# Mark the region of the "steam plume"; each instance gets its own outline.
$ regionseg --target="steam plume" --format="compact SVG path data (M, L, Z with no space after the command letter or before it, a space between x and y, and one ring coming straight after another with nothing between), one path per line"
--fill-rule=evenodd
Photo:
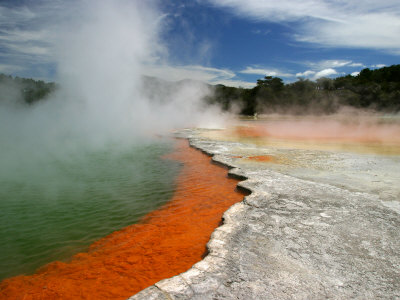
M66 13L58 24L52 24L51 42L53 56L57 63L57 81L61 88L46 101L27 109L16 109L6 105L0 106L0 116L3 123L0 130L1 135L8 138L9 144L19 144L18 148L48 150L52 152L80 147L84 144L89 147L124 141L132 141L140 136L169 130L178 126L189 126L200 120L219 119L213 114L209 118L204 110L199 114L201 98L209 92L206 85L195 83L182 84L169 95L169 101L150 101L143 91L142 74L146 67L161 61L166 52L161 43L159 36L163 21L163 15L157 8L154 1L105 1L72 1L62 8ZM161 90L156 92L161 96L165 93Z

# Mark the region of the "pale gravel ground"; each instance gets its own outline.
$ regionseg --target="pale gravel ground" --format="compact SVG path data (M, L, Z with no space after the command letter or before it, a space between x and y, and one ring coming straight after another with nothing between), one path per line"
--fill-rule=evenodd
M235 142L210 140L199 137L199 130L188 130L180 133L182 137L189 138L191 145L213 156L214 161L229 166L231 175L246 179L238 185L252 192L243 202L235 204L223 216L223 225L215 230L208 244L209 255L186 272L161 281L130 298L130 300L147 299L400 299L400 156L387 156L294 149L269 148ZM276 163L261 163L248 160L247 155L267 155L276 157Z

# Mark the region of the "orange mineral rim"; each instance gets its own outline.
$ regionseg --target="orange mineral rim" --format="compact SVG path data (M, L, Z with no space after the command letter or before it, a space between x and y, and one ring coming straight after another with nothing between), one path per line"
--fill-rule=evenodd
M227 170L210 162L210 157L188 146L187 140L178 140L174 153L170 154L168 159L175 159L183 163L183 167L177 179L177 189L171 201L159 209L145 216L140 223L129 226L106 237L92 244L87 252L75 255L69 263L53 262L38 270L35 274L28 276L22 275L7 279L0 283L0 299L28 299L125 299L162 279L171 277L187 270L195 263L201 260L206 253L206 246L211 234L221 221L222 214L233 204L243 199L243 193L236 191L237 179L227 178Z

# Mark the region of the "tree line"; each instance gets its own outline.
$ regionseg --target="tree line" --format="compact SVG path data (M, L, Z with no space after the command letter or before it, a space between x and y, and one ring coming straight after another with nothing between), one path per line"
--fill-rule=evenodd
M394 65L373 70L365 68L357 76L347 75L333 79L329 78L320 78L314 81L308 79L300 78L295 82L285 84L281 78L268 76L258 80L256 86L250 89L232 87L221 85L210 86L213 92L204 99L207 104L220 106L224 111L232 110L244 115L253 115L257 113L327 114L336 112L341 106L349 106L357 108L365 108L385 112L395 113L400 111L400 65ZM32 104L44 99L57 88L57 84L40 80L29 79L0 74L0 103L17 99L26 104ZM172 83L152 77L146 77L145 90L162 89L165 93L176 88L185 82Z
M336 112L341 106L349 106L357 108L365 108L385 112L400 112L400 65L393 65L389 67L372 70L365 68L356 76L349 75L335 78L320 78L314 81L308 79L300 78L295 82L286 84L278 77L267 76L262 79L257 80L257 85L251 89L229 87L222 85L216 85L212 96L207 97L206 102L218 105L224 110L235 110L244 115L252 115L256 113L283 113L287 112L301 114L327 114Z
M0 102L13 102L18 101L22 103L28 104L32 104L45 98L56 89L56 84L52 82L49 83L41 80L35 80L30 78L26 78L14 77L10 75L0 74Z

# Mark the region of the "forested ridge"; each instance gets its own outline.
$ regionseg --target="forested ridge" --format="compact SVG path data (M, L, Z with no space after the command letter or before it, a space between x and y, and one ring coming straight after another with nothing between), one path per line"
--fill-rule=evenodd
M222 85L209 85L213 92L205 98L205 102L210 105L218 105L224 110L229 110L245 115L253 115L257 113L325 114L334 113L341 107L346 106L393 113L400 112L400 65L393 65L373 70L367 68L362 70L357 76L348 75L335 78L320 78L314 81L308 79L300 78L295 82L285 84L281 78L277 77L267 76L262 79L257 80L257 85L251 89L231 87ZM44 99L58 88L55 83L0 74L0 103L17 101L27 104L31 104ZM155 78L144 76L144 92L154 102L161 89L165 99L165 94L173 94L173 90L187 83L186 81L170 82Z
M0 74L0 104L3 102L19 102L28 104L32 104L40 100L44 99L52 92L56 89L56 84L52 82L49 83L41 80L36 80L29 78L12 77L11 75Z
M218 105L225 110L235 110L244 115L252 115L256 113L296 113L301 114L312 113L323 114L336 112L341 106L348 106L358 108L366 108L386 112L400 112L400 64L374 70L364 69L356 76L349 75L335 78L320 78L315 81L299 78L296 82L285 84L281 78L277 77L267 76L257 81L257 85L251 89L238 88L219 85L214 87L215 94L207 98L208 103Z

